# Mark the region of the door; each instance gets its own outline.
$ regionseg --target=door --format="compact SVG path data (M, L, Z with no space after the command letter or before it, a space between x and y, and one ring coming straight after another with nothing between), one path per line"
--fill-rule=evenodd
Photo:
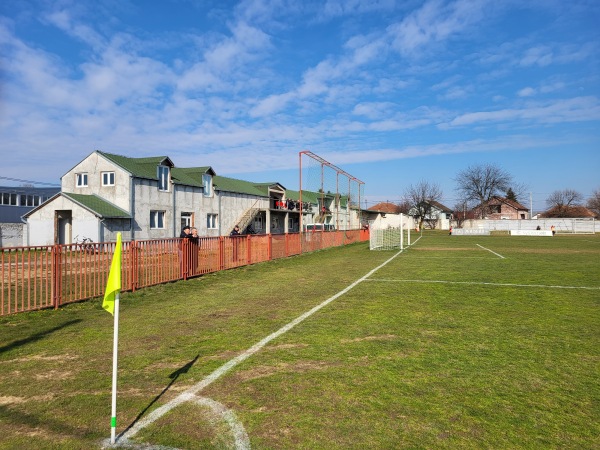
M57 210L55 213L55 236L54 240L56 244L68 244L72 243L72 214L71 210Z

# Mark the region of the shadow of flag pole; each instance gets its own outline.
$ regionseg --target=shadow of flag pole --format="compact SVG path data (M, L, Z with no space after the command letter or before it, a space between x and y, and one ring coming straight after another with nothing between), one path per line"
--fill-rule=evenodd
M121 261L122 239L120 231L117 235L117 240L106 287L103 303L102 307L114 316L113 358L112 387L111 422L111 437L110 441L111 445L115 444L116 436L116 405L117 383L117 364L118 342L119 306L119 301L121 286Z

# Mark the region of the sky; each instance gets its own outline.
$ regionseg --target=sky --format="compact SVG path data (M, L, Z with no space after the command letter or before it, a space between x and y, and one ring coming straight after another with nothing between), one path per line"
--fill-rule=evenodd
M13 0L0 3L0 186L35 182L37 187L61 183L59 178L96 149L132 157L167 155L177 167L211 166L217 174L257 182L278 182L289 189L299 189L299 152L308 149L364 183L364 207L380 201L400 202L408 188L424 181L438 186L443 193L442 203L451 208L460 202L455 179L460 172L477 165L493 164L510 174L523 193L519 201L537 212L546 209L546 198L557 190L574 189L587 199L600 187L600 6L599 0L459 0L455 1L373 0L93 0Z

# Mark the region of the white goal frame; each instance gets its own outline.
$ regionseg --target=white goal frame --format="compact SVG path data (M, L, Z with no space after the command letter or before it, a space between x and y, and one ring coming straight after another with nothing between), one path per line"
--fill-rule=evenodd
M370 250L394 250L398 249L403 250L407 246L411 245L410 225L407 228L404 219L404 214L400 214L400 223L398 227L388 226L381 226L375 221L369 221L369 243Z

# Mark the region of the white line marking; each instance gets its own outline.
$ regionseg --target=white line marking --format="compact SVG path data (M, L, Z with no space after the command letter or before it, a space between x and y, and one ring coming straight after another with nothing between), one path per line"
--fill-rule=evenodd
M482 246L478 244L475 244L479 247L490 252L499 257L503 259L505 259L505 257L493 251Z
M224 405L209 398L203 397L199 397L194 401L199 405L208 407L214 415L216 420L214 420L215 423L223 419L229 426L232 432L234 440L234 448L238 450L250 450L250 440L241 422L237 418L233 411L226 408Z
M364 281L375 282L395 282L418 283L424 283L422 284L431 283L458 284L477 285L503 286L510 287L524 287L545 288L568 289L599 290L600 290L600 287L574 286L549 285L533 284L524 284L504 283L482 282L451 281L441 280L423 280L401 279L368 279Z
M346 293L397 257L403 252L401 250L380 265L336 294L263 339L236 357L232 359L218 368L202 380L170 401L154 410L147 416L136 423L125 433L117 437L117 443L122 440L126 443L142 429L151 424L168 412L177 406L188 401L192 401L196 398L196 394L208 386L221 377L234 367L256 353L271 341L282 335L327 305Z

